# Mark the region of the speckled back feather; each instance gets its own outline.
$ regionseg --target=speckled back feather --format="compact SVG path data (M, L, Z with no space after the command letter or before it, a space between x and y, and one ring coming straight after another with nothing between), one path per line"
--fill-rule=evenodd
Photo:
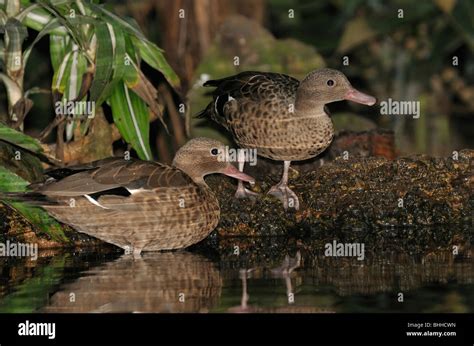
M217 88L212 92L213 100L202 112L198 113L197 117L208 117L220 124L228 128L226 118L225 104L229 101L229 96L235 99L239 102L258 103L262 102L265 105L276 107L281 104L287 104L294 101L295 94L299 84L298 80L287 75L277 73L250 71L246 71L236 75L216 80L209 80L203 85Z

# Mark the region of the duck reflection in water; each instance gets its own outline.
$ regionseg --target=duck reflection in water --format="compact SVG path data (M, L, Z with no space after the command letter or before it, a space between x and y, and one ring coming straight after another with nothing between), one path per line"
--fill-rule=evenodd
M315 313L332 312L313 306L300 306L295 304L295 294L292 282L292 273L301 266L301 254L298 250L294 258L286 255L280 266L269 269L270 278L274 278L283 279L285 282L288 305L280 307L269 307L251 306L248 304L250 297L248 293L248 279L252 278L252 274L256 272L257 268L245 269L240 269L239 276L242 282L242 293L240 306L235 306L228 309L227 311L233 313Z
M117 260L89 270L74 282L67 284L52 296L48 305L44 308L44 312L110 312L207 312L217 304L221 295L222 281L219 271L211 261L199 255L187 252L167 252L165 253L147 253L141 258L134 258L130 255L121 257Z

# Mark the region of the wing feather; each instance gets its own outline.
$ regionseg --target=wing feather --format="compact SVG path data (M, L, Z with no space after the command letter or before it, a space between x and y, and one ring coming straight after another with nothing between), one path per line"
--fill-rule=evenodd
M170 187L187 186L193 184L192 179L179 169L155 162L135 160L125 160L121 158L113 160L108 160L104 165L96 164L91 164L89 169L78 172L71 170L72 174L56 181L41 185L35 184L35 190L47 196L60 196L69 197L87 195L114 189L121 187L132 189L141 188L147 190L151 190L163 187Z
M226 105L229 100L234 99L240 104L245 103L255 103L264 104L276 100L288 103L294 100L299 83L297 79L284 74L259 72L253 71L247 71L236 75L217 80L210 80L205 83L204 86L216 87L212 94L213 100L206 108L197 115L199 117L208 117L227 128L227 121L228 115L226 111Z

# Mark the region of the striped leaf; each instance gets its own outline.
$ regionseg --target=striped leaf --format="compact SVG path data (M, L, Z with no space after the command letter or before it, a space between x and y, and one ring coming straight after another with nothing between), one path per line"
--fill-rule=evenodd
M141 159L150 160L152 159L151 151L149 143L149 111L144 101L132 91L130 91L125 83L120 83L115 86L109 99L109 103L111 107L114 121L121 134L125 141L133 147Z
M84 75L87 69L87 61L83 54L79 51L77 46L73 44L72 50L67 53L58 67L53 76L52 89L55 103L61 101L64 105L69 101L76 101L80 92ZM76 121L66 123L66 138L69 142L73 136L73 132L76 125ZM74 114L78 114L75 111Z
M9 39L4 42L9 42L6 46L5 65L7 72L8 76L13 76L21 71L23 67L22 60L22 46L23 42L28 35L27 30L19 21L14 18L9 18L6 23L4 28L5 36Z
M90 98L93 102L99 99L105 88L112 78L113 68L114 55L115 43L116 40L113 28L109 23L102 22L95 25L95 32L97 45L95 63L95 70L94 77L90 91Z
M108 26L109 30L113 31L114 42L113 61L113 71L112 78L110 82L104 89L101 95L97 101L97 105L101 105L105 99L109 97L113 89L122 79L124 75L125 71L126 62L125 49L125 35L121 29L113 26Z
M57 94L64 95L65 93L67 82L67 75L68 65L70 65L71 61L71 57L73 53L71 49L64 57L61 63L58 68L55 72L53 76L52 85L52 91Z
M66 72L65 77L67 81L63 102L71 101L75 101L79 96L80 91L82 83L82 78L87 68L87 63L85 57L78 51L77 46L73 46L73 53L70 58L72 62L68 66L69 68ZM77 125L77 121L74 120L66 123L66 140L68 141L72 140L74 130ZM74 113L77 114L76 110Z
M0 73L0 80L5 84L7 92L8 99L10 105L14 105L23 98L23 93L21 89L15 81L14 81L8 76L6 74Z
M64 27L71 38L80 49L83 53L87 52L88 41L86 35L82 29L85 24L95 24L95 19L90 17L84 16L78 14L73 18L65 15L55 6L51 6L44 2L40 2L41 7L48 11L53 17L57 18L60 24ZM86 58L90 59L89 58L86 54Z
M162 111L160 106L157 100L158 92L156 89L139 68L133 61L134 60L129 59L129 64L126 64L125 69L124 80L128 88L134 91L148 106L151 112L158 116L167 131L166 125L162 118Z
M15 18L21 22L27 27L37 31L41 31L51 20L53 18L52 15L38 4L31 4L18 14ZM59 26L51 32L56 35L60 35L64 36L67 35L67 31L65 27Z
M116 26L119 27L126 32L135 36L140 39L147 40L143 33L135 26L131 25L130 23L104 8L103 6L91 3L86 4L91 8L93 12L102 14L104 18L107 21Z
M7 142L36 153L40 153L43 152L43 149L39 142L34 138L24 134L9 127L4 124L0 123L0 140Z
M12 17L16 15L20 10L21 5L20 0L6 0L5 9L5 11L8 17Z
M52 34L49 35L50 41L50 57L54 72L57 71L61 62L66 54L71 48L70 40L69 36L64 36Z

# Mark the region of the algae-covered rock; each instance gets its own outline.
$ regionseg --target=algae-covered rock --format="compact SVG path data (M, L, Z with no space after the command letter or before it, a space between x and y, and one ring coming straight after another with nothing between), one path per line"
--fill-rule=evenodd
M279 201L269 196L263 195L255 200L236 200L233 196L236 186L229 180L214 176L209 179L209 184L219 198L222 212L220 222L216 231L219 237L238 236L291 236L318 240L322 243L334 239L346 242L364 242L370 245L416 252L438 247L448 247L458 243L469 242L473 240L474 186L474 150L459 151L459 158L436 158L420 155L391 160L381 157L350 157L346 159L339 157L315 170L293 175L290 179L290 187L299 195L301 206L298 212L285 212ZM278 177L273 175L256 175L257 181L256 191L267 192L270 186L278 181Z

